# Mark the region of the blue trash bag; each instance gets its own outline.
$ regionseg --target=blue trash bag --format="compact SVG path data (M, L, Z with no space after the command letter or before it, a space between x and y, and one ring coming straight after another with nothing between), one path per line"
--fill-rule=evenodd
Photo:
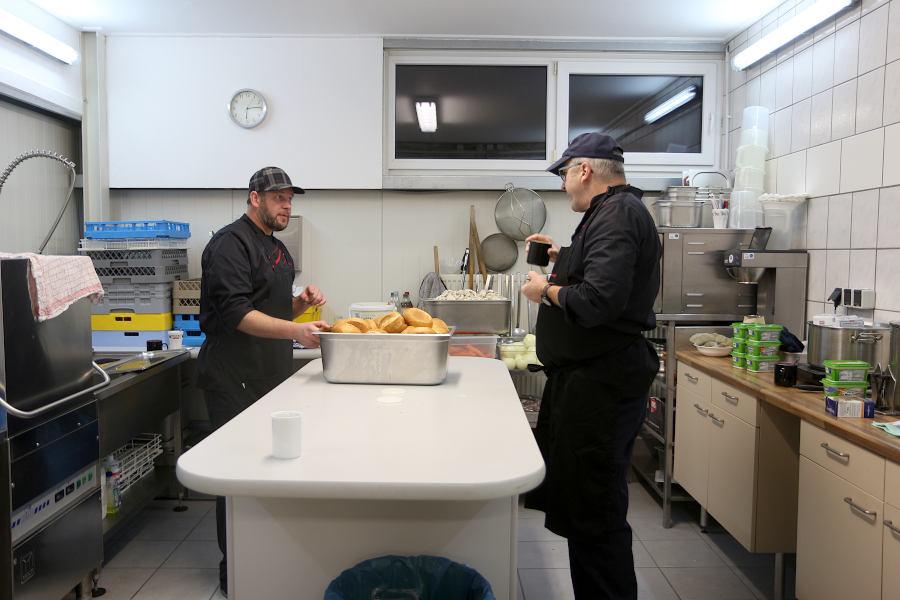
M324 600L496 600L488 581L472 568L441 557L431 556L403 556L389 555L364 561L342 572L325 590Z

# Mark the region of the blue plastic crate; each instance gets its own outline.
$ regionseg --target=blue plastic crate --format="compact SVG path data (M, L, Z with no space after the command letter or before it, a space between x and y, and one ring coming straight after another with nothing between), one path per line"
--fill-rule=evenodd
M117 221L85 222L85 239L136 239L169 238L185 239L190 237L190 227L188 223L163 220L146 220L142 221Z
M184 330L183 345L187 347L201 347L205 340L205 333L198 330L194 331L185 331Z
M200 331L200 327L199 314L178 314L174 316L174 328L187 332Z
M146 350L146 342L149 340L161 340L164 344L168 342L168 331L92 331L92 344L95 352L125 351L138 352Z

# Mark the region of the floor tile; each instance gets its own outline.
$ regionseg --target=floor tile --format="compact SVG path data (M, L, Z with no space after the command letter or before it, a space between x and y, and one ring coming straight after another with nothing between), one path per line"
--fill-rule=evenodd
M154 573L156 569L150 568L105 568L100 572L99 586L106 590L106 594L103 596L104 600L130 600Z
M629 519L635 538L642 541L698 540L700 535L699 531L690 522L675 522L671 528L663 528L661 520L661 513L649 518L645 517Z
M133 539L144 541L183 541L188 535L201 521L202 517L189 518L168 516L154 516L140 518L135 525Z
M653 567L657 566L647 549L639 540L633 540L632 547L634 565L636 568L643 567Z
M208 541L183 541L175 550L162 566L164 569L171 568L193 568L200 569L215 568L217 569L222 558L222 554L216 542Z
M159 569L141 589L133 600L210 600L218 586L218 569Z
M215 592L210 600L226 600L228 596L226 596L222 593L221 588L217 588Z
M753 593L728 567L709 567L707 568L661 568L662 572L682 600L755 600Z
M658 567L714 567L727 566L721 557L701 539L695 540L657 541L645 541L644 545Z
M522 519L520 518L518 522L518 541L560 541L565 539L544 528L544 523L542 519Z
M199 523L195 527L189 534L186 539L193 541L217 541L217 533L215 515L213 513L201 519Z
M538 541L534 542L518 542L518 556L517 565L519 569L548 569L560 568L565 569L569 568L568 548L565 541Z
M518 519L545 519L545 513L537 510L524 508L520 506L518 512Z
M760 567L731 567L734 573L754 594L760 600L772 600L774 597L774 568ZM794 598L795 588L795 571L792 565L787 565L785 571L785 598L789 599Z
M520 574L517 571L517 600L525 600Z
M139 541L135 540L128 543L110 559L106 566L110 568L155 568L160 567L179 544L175 541Z
M568 569L519 569L519 575L525 600L574 600L574 594L572 590L571 577Z
M186 500L180 503L188 509L178 512L172 510L180 504L177 500L153 500L143 511L143 516L167 516L189 518L196 518L206 516L215 506L215 502L211 500Z
M636 568L635 570L638 586L638 600L679 600L677 595L659 568L653 567L651 568Z
M716 532L714 533L709 533L703 537L707 544L730 566L766 567L770 569L774 568L774 554L750 553L738 542L731 536L725 532Z

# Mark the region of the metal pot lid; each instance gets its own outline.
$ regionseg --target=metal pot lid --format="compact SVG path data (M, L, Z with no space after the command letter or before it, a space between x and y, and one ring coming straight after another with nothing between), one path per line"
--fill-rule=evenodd
M866 324L860 325L847 325L843 326L835 325L823 325L817 324L810 320L806 321L808 326L826 329L841 330L852 330L875 331L889 331L892 326L900 327L900 322Z

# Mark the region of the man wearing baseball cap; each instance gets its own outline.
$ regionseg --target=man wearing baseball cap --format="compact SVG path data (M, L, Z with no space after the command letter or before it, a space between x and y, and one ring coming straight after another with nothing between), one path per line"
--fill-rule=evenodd
M311 349L320 345L315 332L329 327L326 322L298 323L291 321L309 307L324 305L325 297L315 285L308 285L296 298L291 294L295 273L293 259L285 246L272 233L285 229L289 222L293 196L305 191L294 185L285 171L277 167L266 167L254 173L250 180L246 213L216 233L203 251L200 308L200 326L206 337L198 358L198 387L203 388L211 424L217 429L292 375L292 339ZM217 498L216 511L218 542L223 555L220 565L220 581L223 594L227 594L226 532L224 498Z
M546 480L526 498L526 506L546 512L545 527L568 540L571 576L576 600L632 600L638 598L632 551L632 533L626 519L628 506L627 476L634 442L644 419L650 385L660 366L657 354L642 333L655 327L654 302L660 285L660 244L654 221L640 198L644 192L625 183L623 151L614 138L597 132L576 136L559 160L546 169L562 178L562 190L567 193L572 210L583 215L568 247L555 247L550 236L535 234L527 239L551 244L552 273L547 278L532 270L522 291L529 300L541 304L536 325L537 353L547 375L536 433L546 464Z

